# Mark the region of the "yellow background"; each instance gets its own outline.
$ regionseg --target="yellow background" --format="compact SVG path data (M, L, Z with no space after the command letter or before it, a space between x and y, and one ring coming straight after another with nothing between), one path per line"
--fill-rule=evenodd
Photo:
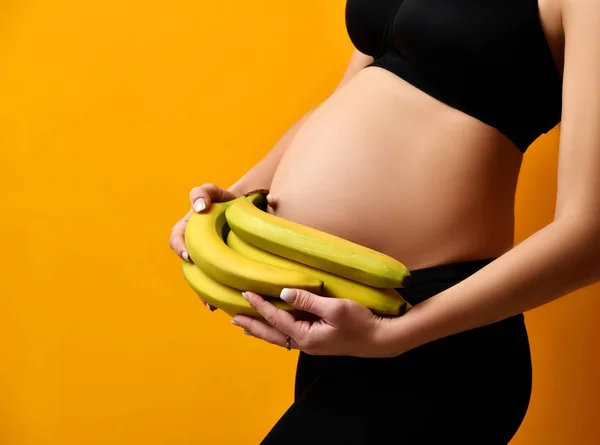
M114 445L257 444L290 403L296 355L245 336L221 313L208 313L181 277L179 262L168 248L171 225L188 210L188 189L208 181L227 187L258 161L307 109L317 105L330 93L340 79L352 49L344 28L344 1L146 1L4 0L0 5L0 241L2 245L0 291L0 445ZM593 286L527 314L534 359L534 389L529 413L513 444L597 444L600 440L598 406L600 361L597 346L600 336L598 286ZM526 155L517 198L517 243L552 220L556 189L557 129L539 139Z

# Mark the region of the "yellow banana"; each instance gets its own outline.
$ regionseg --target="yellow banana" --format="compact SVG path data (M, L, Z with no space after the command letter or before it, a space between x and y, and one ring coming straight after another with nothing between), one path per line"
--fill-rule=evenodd
M294 271L280 268L245 257L234 251L226 245L224 238L228 229L225 217L225 210L238 200L247 200L244 196L231 201L212 203L209 209L201 213L192 213L187 223L185 231L185 243L187 251L191 259L206 275L230 287L256 292L264 296L278 297L283 287L295 287L318 293L322 287L322 281L304 272Z
M263 193L256 193L236 200L226 211L227 224L239 237L248 243L267 251L298 262L371 286L381 288L402 288L408 285L410 278L410 272L401 262L383 253L320 230L279 217L257 207L264 204L265 197Z
M232 231L227 234L227 244L235 251L247 257L276 266L293 270L304 271L322 280L324 284L321 295L325 296L351 299L382 315L401 315L407 310L407 304L396 290L376 288L326 272L268 252L245 242Z
M194 291L208 303L222 310L226 313L233 317L239 314L246 315L257 318L262 318L260 314L240 295L242 291L223 284L211 278L206 274L197 266L186 261L182 260L182 265L183 275ZM298 311L283 301L274 299L269 301L280 309L293 313Z

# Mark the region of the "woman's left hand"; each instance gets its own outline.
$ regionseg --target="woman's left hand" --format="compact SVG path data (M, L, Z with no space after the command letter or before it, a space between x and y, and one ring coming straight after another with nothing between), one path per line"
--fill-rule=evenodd
M315 321L296 320L293 315L276 307L256 293L248 291L243 293L244 298L254 307L269 324L246 315L238 315L233 318L232 323L241 326L248 334L279 346L285 346L289 335L291 347L312 355L341 355L363 357L385 357L391 355L383 351L390 348L385 343L385 331L391 320L374 315L369 309L352 300L320 296L301 289L284 289L281 294L281 298L293 307L320 317Z

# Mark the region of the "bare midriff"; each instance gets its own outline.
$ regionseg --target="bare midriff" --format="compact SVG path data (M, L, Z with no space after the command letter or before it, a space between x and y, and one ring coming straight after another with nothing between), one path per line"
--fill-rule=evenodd
M322 103L304 123L287 149L275 173L270 190L276 204L269 212L341 237L393 256L412 270L454 262L496 257L512 248L514 240L514 196L523 155L506 135L477 119L447 105L421 91L392 73L377 67L367 67L355 75L352 80Z

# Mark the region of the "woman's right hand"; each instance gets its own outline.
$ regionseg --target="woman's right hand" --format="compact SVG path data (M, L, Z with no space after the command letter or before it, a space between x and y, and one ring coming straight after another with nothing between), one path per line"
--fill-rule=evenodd
M231 191L223 189L211 183L209 183L198 187L194 187L190 192L190 202L192 207L185 216L176 223L173 227L170 239L170 246L177 255L185 261L192 262L186 250L184 238L185 229L188 220L192 212L201 212L209 208L213 202L226 202L238 197ZM217 308L209 304L201 298L201 300L209 310L213 311Z

